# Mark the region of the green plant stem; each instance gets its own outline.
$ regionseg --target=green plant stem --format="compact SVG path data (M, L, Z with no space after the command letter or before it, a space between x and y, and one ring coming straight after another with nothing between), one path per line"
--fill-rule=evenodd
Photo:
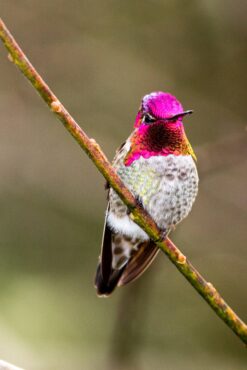
M102 151L94 139L90 139L60 102L29 61L1 19L0 20L0 37L9 53L9 58L20 70L31 83L51 109L57 116L77 142L91 159L102 174L130 210L133 220L155 241L157 245L169 258L177 268L217 314L233 331L243 342L247 344L247 326L223 299L211 283L207 282L180 251L169 238L163 239L162 235L151 217L137 204L136 200L132 194L125 186L114 170Z

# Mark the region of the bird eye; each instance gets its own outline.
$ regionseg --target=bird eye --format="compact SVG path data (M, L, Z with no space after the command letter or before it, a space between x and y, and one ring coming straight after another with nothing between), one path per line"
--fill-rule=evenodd
M148 113L145 113L143 116L142 122L148 124L152 123L156 121L156 119Z

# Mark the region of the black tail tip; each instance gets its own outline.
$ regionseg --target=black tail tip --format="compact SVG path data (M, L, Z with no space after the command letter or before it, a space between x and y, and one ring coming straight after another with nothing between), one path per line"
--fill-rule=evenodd
M114 288L110 290L108 286L107 282L104 281L101 270L101 265L99 264L97 268L95 279L95 282L94 282L97 294L100 297L108 297L111 293Z
M108 297L114 290L117 286L119 280L121 276L123 271L121 270L117 270L113 271L110 277L106 282L102 276L101 265L100 263L97 268L95 279L95 282L94 282L98 297Z

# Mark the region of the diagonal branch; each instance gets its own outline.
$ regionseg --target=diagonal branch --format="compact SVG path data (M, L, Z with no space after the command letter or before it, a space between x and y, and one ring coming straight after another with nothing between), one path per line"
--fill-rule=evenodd
M162 235L151 217L137 203L133 195L125 186L114 170L102 151L94 139L90 139L80 127L54 94L29 61L1 19L0 20L0 37L9 52L9 58L20 70L30 82L50 108L57 116L77 142L91 159L102 174L123 201L130 209L133 220L155 241L157 245L169 258L177 268L217 314L233 331L243 342L247 344L247 326L236 314L220 295L211 283L207 282L189 261L180 251L169 238L163 240Z

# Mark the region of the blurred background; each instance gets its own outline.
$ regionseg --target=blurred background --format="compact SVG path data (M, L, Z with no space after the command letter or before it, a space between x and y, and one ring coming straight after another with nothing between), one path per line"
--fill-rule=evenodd
M179 370L185 369L236 370L246 369L246 350L241 342L214 313L162 253L151 268L139 281L118 290L108 299L96 298L93 280L100 248L106 201L103 178L89 160L19 72L7 59L6 50L0 45L0 110L1 114L0 141L0 358L32 370L158 369ZM96 139L109 158L130 133L141 98L146 93L157 90L169 91L179 98L186 109L194 109L195 113L185 121L187 134L197 154L201 181L199 195L191 214L172 235L172 239L206 278L213 283L236 312L246 321L246 255L247 168L246 111L247 3L243 1L218 0L76 1L61 1L1 0L1 16L40 73L90 137Z

